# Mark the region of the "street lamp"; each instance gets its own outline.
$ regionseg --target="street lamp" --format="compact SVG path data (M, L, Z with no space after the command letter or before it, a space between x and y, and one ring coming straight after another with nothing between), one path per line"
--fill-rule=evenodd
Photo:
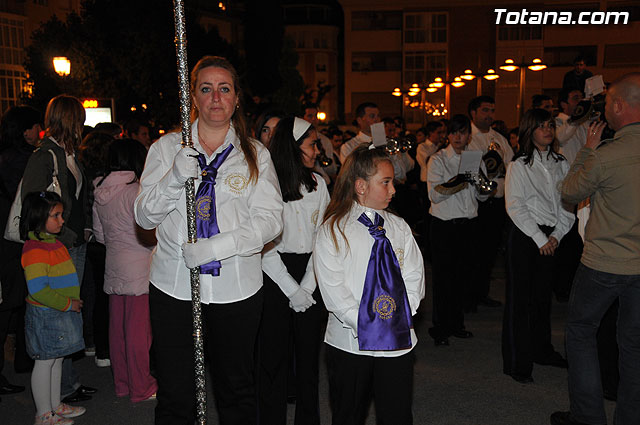
M499 69L510 72L520 69L519 91L518 100L518 123L522 117L524 109L524 98L526 79L526 68L528 68L532 71L540 71L546 69L547 67L540 58L535 58L530 62L526 63L523 57L520 63L515 63L514 59L506 59L504 63Z
M70 73L70 62L67 57L54 57L53 60L54 71L62 77L68 76Z

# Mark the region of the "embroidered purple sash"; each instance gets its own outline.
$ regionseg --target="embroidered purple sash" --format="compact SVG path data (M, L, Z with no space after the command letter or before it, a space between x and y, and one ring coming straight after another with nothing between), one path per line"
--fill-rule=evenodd
M405 286L398 261L383 227L385 221L379 214L375 213L375 224L368 217L364 212L357 220L368 227L370 233L375 240L372 248L367 270L358 316L358 337L360 350L394 350L411 348L411 337L412 317Z
M205 154L199 154L197 158L201 169L202 181L199 185L196 194L196 216L197 238L207 238L215 235L219 233L219 229L217 223L215 200L215 181L219 167L226 159L233 148L232 143L224 150L217 155L208 166L206 162ZM219 261L215 260L200 266L200 274L210 274L214 276L219 276L221 265Z

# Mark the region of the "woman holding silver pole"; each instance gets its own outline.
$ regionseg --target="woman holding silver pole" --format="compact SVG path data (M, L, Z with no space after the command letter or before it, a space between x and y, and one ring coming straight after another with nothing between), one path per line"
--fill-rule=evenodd
M192 314L189 269L199 267L205 350L210 363L220 424L251 424L256 422L256 404L254 378L254 347L262 309L262 292L261 251L265 243L274 239L282 230L282 201L277 178L269 153L261 144L248 137L240 100L241 93L237 73L226 59L207 55L196 64L191 74L193 148L182 148L179 133L169 133L151 146L141 180L141 190L135 205L136 222L145 229L156 229L157 247L153 254L150 277L150 309L158 390L155 424L194 424L196 405ZM197 243L187 243L187 229L185 181L195 177Z

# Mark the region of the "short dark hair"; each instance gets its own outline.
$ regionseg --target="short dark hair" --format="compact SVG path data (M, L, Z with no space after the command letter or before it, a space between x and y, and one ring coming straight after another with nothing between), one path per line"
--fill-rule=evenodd
M586 65L586 61L584 55L580 54L574 58L573 63L574 65L580 62L585 62Z
M386 124L393 124L395 127L395 122L393 118L389 117L386 117L382 119L382 122Z
M364 117L366 108L378 108L378 107L375 103L371 102L364 102L357 106L355 113L356 118L360 118Z
M495 101L493 97L485 95L483 95L472 99L469 104L468 107L468 113L471 118L471 112L476 110L480 107L482 103L486 103L495 104Z
M465 115L461 114L456 114L458 115L453 116L450 121L448 127L448 133L451 134L456 133L462 131L471 132L471 122L469 118Z
M135 139L126 138L124 139L115 139L110 143L108 151L108 170L107 174L116 171L133 171L136 177L132 182L140 179L145 163L147 152L146 148Z
M558 106L562 111L562 107L561 102L567 103L568 102L568 98L570 93L576 91L582 92L580 89L576 88L569 88L567 89L563 89L559 92L558 99Z
M300 145L315 129L311 124L303 135L296 140L293 135L293 129L295 120L295 116L288 116L280 120L276 128L269 149L271 156L277 175L284 203L304 198L300 188L304 186L309 193L313 191L317 188L317 183L312 174L312 171L304 166L302 159L302 152Z
M146 123L134 118L126 122L124 126L124 130L130 138L132 134L136 134L140 131L140 127L145 127L149 128L149 125Z
M51 209L58 204L63 204L61 197L57 193L46 191L40 192L31 192L27 194L23 200L19 225L20 238L27 241L29 232L34 232L37 238L41 240L40 233L46 232L46 225Z
M119 124L111 122L102 122L94 125L94 131L108 134L115 138L122 134L123 129Z
M535 108L540 108L542 104L543 101L553 100L550 96L543 94L537 94L533 96L532 97L532 107Z
M429 121L423 129L426 136L427 135L428 136L439 129L443 126L443 123L439 121Z
M35 109L29 106L20 105L9 108L2 117L0 125L0 144L3 148L11 146L18 147L25 143L24 132L29 129L33 128L34 125L42 122L41 113Z
M303 114L306 110L307 109L314 109L318 110L319 108L317 104L316 103L308 102L307 102L302 105L302 110Z

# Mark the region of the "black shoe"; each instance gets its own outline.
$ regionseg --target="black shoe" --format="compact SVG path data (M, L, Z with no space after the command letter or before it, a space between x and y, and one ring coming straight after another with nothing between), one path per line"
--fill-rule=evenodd
M491 298L492 297L486 296L488 297L480 298L478 301L479 304L484 306L494 308L503 306L501 305L503 304L499 301Z
M75 391L78 392L84 395L90 395L95 394L98 390L95 388L82 385Z
M16 394L22 392L26 389L25 388L24 386L15 385L8 383L5 385L0 386L0 395Z
M67 403L73 403L91 400L92 397L90 395L84 394L80 392L80 388L71 394L67 396L62 399L62 402Z
M584 423L573 420L571 416L570 412L562 412L558 411L553 413L550 417L550 421L551 425L589 425Z
M524 384L530 384L534 383L534 381L531 375L525 376L526 375L511 374L512 379L513 379L519 383Z
M468 331L467 331L463 329L453 333L452 335L455 337L464 339L471 338L474 336L472 332Z
M539 359L534 360L534 363L542 365L546 365L561 368L568 369L568 364L567 360L562 357L558 352L552 352L554 353L545 358Z

